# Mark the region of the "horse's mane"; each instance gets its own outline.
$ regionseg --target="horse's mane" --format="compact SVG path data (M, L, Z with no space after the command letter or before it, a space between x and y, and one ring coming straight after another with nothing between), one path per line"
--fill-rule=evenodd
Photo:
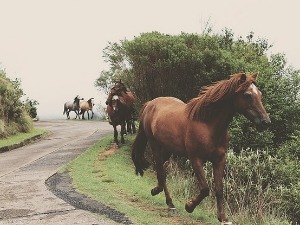
M188 118L195 120L203 120L207 121L211 119L215 114L218 110L218 106L222 103L226 103L234 94L245 91L249 87L251 83L256 83L256 79L251 76L244 73L239 73L230 76L230 79L226 80L222 80L213 84L209 86L203 87L200 92L198 97L191 99L187 104L186 111L188 115Z

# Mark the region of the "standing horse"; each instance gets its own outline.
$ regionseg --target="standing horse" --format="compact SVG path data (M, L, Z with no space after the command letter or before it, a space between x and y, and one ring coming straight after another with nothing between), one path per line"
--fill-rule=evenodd
M173 153L180 156L188 157L192 165L193 169L198 181L199 194L186 202L185 207L187 212L192 213L195 208L203 199L209 195L209 189L203 168L203 164L207 161L212 162L216 196L217 202L217 216L219 221L227 221L223 209L223 185L222 180L224 175L225 161L225 154L227 150L229 142L229 135L228 133L229 125L236 113L240 113L254 123L259 131L265 130L271 121L261 101L261 94L256 85L256 78L257 74L252 75L247 75L243 73L233 75L227 80L220 81L211 86L207 87L200 93L199 97L193 99L186 104L178 99L171 97L160 97L146 103L141 111L139 129L135 140L132 147L132 157L136 170L136 174L143 176L144 172L150 164L145 158L144 154L147 143L149 141L156 167L158 185L150 191L153 196L165 191L166 203L169 208L175 208L166 185L166 172L164 168L164 164L170 157Z
M70 101L65 103L64 105L64 109L63 116L66 113L68 119L70 119L69 113L72 111L74 111L76 114L75 120L76 119L78 115L78 118L80 118L79 115L79 106L80 100L83 100L83 98L81 98L77 95L74 99L73 103L72 101Z
M87 101L81 101L80 104L80 114L82 114L82 119L86 119L84 118L84 114L86 111L88 115L88 119L90 119L89 115L89 111L91 111L92 115L91 114L91 119L93 119L94 112L93 111L93 105L94 107L93 99L95 98L91 98Z
M116 94L114 94L108 103L107 108L107 113L109 117L109 123L113 126L114 132L114 141L118 146L119 144L118 139L118 135L117 126L120 125L121 127L121 133L120 131L121 139L121 143L123 144L125 143L124 134L126 133L125 128L126 123L126 119L128 116L128 112L127 107L121 102L123 101L122 98L124 97L119 96Z
M126 121L127 129L124 130L125 133L136 133L136 129L134 121L134 105L136 97L135 96L131 91L128 91L124 84L120 81L116 82L115 86L112 88L108 96L106 103L107 106L109 103L114 95L117 95L122 97L121 99L123 104L127 107L127 112L128 110Z

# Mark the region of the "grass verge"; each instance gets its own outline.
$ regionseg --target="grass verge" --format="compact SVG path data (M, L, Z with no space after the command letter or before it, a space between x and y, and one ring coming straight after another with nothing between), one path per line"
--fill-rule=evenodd
M27 133L18 133L16 134L0 140L0 149L4 149L2 150L5 151L7 147L8 149L6 150L11 150L8 148L14 148L14 146L18 147L20 145L25 142L30 142L30 141L39 137L47 133L45 130L34 128L31 132Z
M215 212L211 213L199 206L192 214L187 213L184 208L185 200L177 200L173 195L173 201L177 208L176 213L169 212L165 203L165 198L163 193L153 197L151 196L150 191L156 184L157 182L154 172L150 170L146 171L144 177L136 176L134 170L130 155L130 147L133 137L127 137L127 143L117 150L112 146L111 141L113 140L112 136L108 136L97 143L80 156L65 166L60 171L68 170L73 180L74 185L77 190L82 193L124 213L136 224L141 224L145 225L150 224L164 225L169 224L219 224L216 218Z

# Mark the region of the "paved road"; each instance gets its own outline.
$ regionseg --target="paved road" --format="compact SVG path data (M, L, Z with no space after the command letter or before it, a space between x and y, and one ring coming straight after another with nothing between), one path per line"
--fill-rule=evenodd
M115 224L114 222L87 211L77 209L58 198L49 191L45 184L45 180L55 173L60 167L80 154L88 147L99 140L105 135L112 133L112 128L108 123L96 121L55 120L57 121L40 121L35 123L36 127L44 128L52 132L45 139L21 148L0 154L0 224L18 224L39 225L43 224L60 225L84 224L89 225L103 224L108 225Z

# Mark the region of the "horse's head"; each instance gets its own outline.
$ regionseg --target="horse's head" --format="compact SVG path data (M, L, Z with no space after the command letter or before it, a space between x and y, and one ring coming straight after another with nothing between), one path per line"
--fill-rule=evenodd
M95 98L91 98L87 101L88 103L90 108L91 108L95 105L93 101L94 99Z
M73 105L74 103L75 107L79 107L79 104L80 100L84 100L84 98L80 98L80 97L78 94L74 99Z
M234 105L237 111L242 114L248 119L255 124L259 132L260 131L265 130L271 122L271 121L262 103L262 94L256 85L256 80L257 74L250 76L245 75L247 74L241 74L239 81L239 86L236 92L236 95Z
M119 110L119 107L120 99L118 95L113 95L111 101L111 106L115 112Z

